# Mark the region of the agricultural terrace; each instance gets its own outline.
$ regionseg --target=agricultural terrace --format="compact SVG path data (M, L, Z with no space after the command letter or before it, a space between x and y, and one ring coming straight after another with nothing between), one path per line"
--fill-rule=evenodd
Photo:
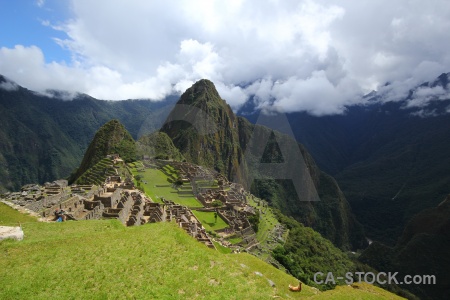
M262 253L261 258L263 259L267 258L268 255L276 244L274 243L269 244L270 240L273 240L276 233L276 228L281 225L273 213L272 209L269 208L267 202L250 196L246 198L250 206L254 207L256 210L260 211L260 215L258 227L258 230L256 234L256 239L260 242L260 246L266 250L261 252ZM285 230L282 237L285 242L289 234L289 230Z
M135 178L135 185L141 188L145 193L149 197L155 202L162 202L161 197L187 207L204 207L195 197L189 184L182 185L178 190L173 187L173 181L177 179L177 175L173 167L166 165L164 171L167 173L155 168L145 168L141 162L137 162L129 165ZM167 174L173 175L169 177Z
M219 216L221 215L217 215L217 218L215 218L215 212L207 212L192 210L193 213L196 217L202 224L205 228L206 230L211 231L219 230L228 227L227 223Z

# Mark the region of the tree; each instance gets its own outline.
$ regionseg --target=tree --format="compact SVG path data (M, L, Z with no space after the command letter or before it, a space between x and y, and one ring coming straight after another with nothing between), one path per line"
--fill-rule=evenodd
M215 200L211 203L212 207L216 207L217 208L223 206L223 203L222 202L218 200Z

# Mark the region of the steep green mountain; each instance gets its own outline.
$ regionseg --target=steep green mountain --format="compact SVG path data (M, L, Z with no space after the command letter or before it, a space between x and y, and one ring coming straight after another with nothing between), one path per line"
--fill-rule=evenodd
M297 141L305 146L314 158L320 168L335 178L350 204L355 215L364 226L368 237L392 246L396 243L409 219L422 210L436 206L443 197L450 193L450 154L450 123L449 74L443 74L434 81L425 83L410 91L410 95L401 101L383 103L375 92L367 96L365 105L348 107L343 115L321 116L312 116L304 112L286 114ZM408 107L407 103L422 89L441 90L447 94L427 98L429 103L419 107ZM253 112L254 107L249 104L245 111L241 111L251 122L256 123L258 114Z
M130 162L135 161L137 156L136 149L136 144L129 132L125 128L118 120L111 120L105 124L98 130L88 148L79 167L71 177L69 181L74 181L80 177L84 173L99 162L105 157L110 154L118 154L126 162Z
M294 176L301 176L306 183L301 186L299 195L291 179L270 179L270 174L265 180L263 176L258 176L253 182L251 188L252 193L262 198L269 200L273 206L279 209L285 214L292 216L305 225L313 228L341 248L346 249L350 248L359 249L366 247L366 242L362 227L356 220L346 199L335 180L330 176L319 169L312 157L304 147L292 140L289 136L275 132L266 127L252 124L245 119L240 119L239 125L240 131L240 140L249 141L253 133L259 134L258 139L262 136L269 136L268 142L261 158L248 155L255 152L248 148L248 143L244 142L242 146L249 161L246 161L249 172L254 172L253 163L280 163L283 159L283 154L280 150L279 145L286 145L290 147L298 147L301 158L304 162L303 168Z
M199 81L183 93L181 97L169 115L165 123L160 131L165 133L172 139L174 144L188 161L215 169L230 178L236 176L237 179L242 181L245 175L240 172L238 167L241 162L243 155L239 143L239 137L238 130L236 130L238 120L227 103L221 99L212 82L204 79Z
M51 97L36 93L16 85L0 75L0 83L8 83L11 88L7 89L0 88L0 111L1 117L0 136L0 191L11 190L18 190L22 185L33 182L43 184L44 182L67 177L79 166L85 152L96 131L105 123L113 119L117 119L124 124L134 138L138 140L139 136L158 130L170 111L176 99L170 96L166 101L158 102L145 100L107 101L97 100L86 95L76 95L72 101L64 101L55 94Z
M398 279L402 278L406 275L434 275L436 278L436 284L421 284L399 285L424 299L448 299L450 296L450 277L448 273L448 267L450 263L450 195L444 201L434 208L427 209L414 216L407 224L396 246L392 248L380 243L372 243L369 248L364 251L359 258L362 262L372 266L379 270L395 272L399 272Z
M319 170L314 161L305 149L287 136L277 133L266 127L253 125L244 118L236 117L224 100L221 99L215 88L213 83L207 80L200 80L184 93L170 114L161 131L166 133L188 161L215 169L233 180L241 183L252 191L256 195L269 201L275 207L306 225L314 228L338 246L345 249L351 248L361 248L365 246L365 239L361 225L354 219L349 205L334 179ZM252 166L256 163L278 163L282 155L277 147L277 142L291 146L298 147L304 166L300 173L307 183L303 186L302 193L298 197L291 180L273 180L258 173ZM253 156L251 149L247 147L254 134L258 135L255 140L269 138L262 158ZM310 201L313 195L318 195L321 201Z
M184 157L174 145L172 141L165 132L155 132L143 136L136 142L137 152L140 157L147 156L151 158L162 159L168 159L173 160L180 161L184 160Z

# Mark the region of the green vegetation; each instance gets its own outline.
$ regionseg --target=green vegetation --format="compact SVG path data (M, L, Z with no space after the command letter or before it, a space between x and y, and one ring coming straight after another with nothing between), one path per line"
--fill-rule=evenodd
M380 288L373 285L368 284L364 283L356 283L351 286L343 285L345 286L338 286L333 290L328 291L325 293L319 294L315 296L310 297L309 299L326 299L337 300L360 299L368 300L383 299L404 299Z
M289 229L289 234L284 245L277 246L273 251L273 257L277 260L295 276L307 284L315 286L320 289L327 289L335 287L331 284L325 285L316 285L313 280L313 275L317 272L324 272L322 273L332 272L337 276L344 276L346 272L356 271L356 267L352 261L329 241L313 230L304 226L292 218L284 215L278 210L273 211L280 222Z
M240 237L232 237L234 238L230 238L226 240L232 244L237 244L241 242L242 242L243 239Z
M367 236L392 247L396 244L407 222L416 214L425 209L434 207L449 193L450 177L450 144L449 140L450 116L444 112L450 101L448 99L434 103L433 108L420 108L426 110L434 110L438 113L425 117L412 114L416 108L406 109L403 101L348 107L345 114L318 118L304 113L295 113L287 115L297 140L306 145L321 169L334 177L351 205L353 213L364 226ZM437 87L449 88L448 74L442 74L436 82L432 81L427 84Z
M78 167L89 144L92 140L97 130L104 124L113 119L119 119L136 140L140 135L157 130L165 119L175 101L175 97L170 97L165 101L157 102L146 100L107 101L95 99L86 95L80 95L72 101L63 101L57 96L50 98L20 87L17 91L7 91L0 88L0 109L2 113L2 125L0 129L0 144L5 145L2 149L0 155L0 194L5 190L13 191L19 190L22 185L30 183L42 183L60 178L66 178Z
M313 280L313 274L320 271L325 273L332 272L335 274L341 274L352 271L376 272L375 270L357 261L351 260L349 256L333 245L326 239L316 232L304 226L292 218L284 215L278 210L268 207L266 202L248 197L249 204L261 211L260 218L260 229L257 233L257 237L261 251L255 254L260 258L269 262L271 261L270 257L266 257L269 253L290 272L295 276L305 282L322 290L327 289L334 288L334 285L316 285ZM410 297L411 295L397 286L396 285L383 286L393 292ZM273 230L281 225L286 229L277 241L274 244L274 239ZM339 297L335 290L329 294L338 297L345 298L345 293ZM343 292L340 287L336 287L339 291ZM344 282L338 282L336 284L343 284Z
M213 241L213 243L218 251L223 254L229 254L233 251L230 248L222 246L222 245L217 242Z
M2 281L0 288L0 299L71 299L75 298L90 299L192 299L257 299L282 298L343 299L354 297L361 299L397 299L392 295L378 288L362 284L356 289L341 286L335 291L321 293L305 284L301 293L292 293L288 291L288 285L297 283L295 278L248 254L240 254L226 255L208 248L191 237L173 223L159 223L127 228L116 220L92 220L87 221L56 223L29 222L23 225L25 239L21 242L8 240L0 242L0 277ZM0 214L0 223L5 221L5 214ZM268 280L274 281L276 288L270 287ZM254 272L260 272L264 276L257 276Z
M137 168L133 168L132 172L135 177L139 175L141 177L139 186L153 201L158 202L162 197L168 200L174 201L176 203L190 207L202 207L203 205L196 199L192 193L188 194L179 194L177 190L173 188L171 183L168 180L168 176L160 170L151 168L146 168L144 172L139 172L138 169L143 169L139 167Z
M260 214L260 218L258 226L257 237L258 241L260 241L260 243L264 243L268 241L267 240L269 233L270 232L274 229L275 225L279 223L277 219L273 213L273 211L271 208L267 207L258 206L254 200L249 200L250 205L256 208L257 209L261 209L263 212L263 214Z
M211 81L203 79L197 82L183 93L178 102L179 106L176 106L169 116L184 116L184 120L180 120L176 117L174 117L175 121L165 123L161 129L161 132L165 132L172 140L174 144L180 151L187 161L213 169L220 172L230 178L236 175L237 180L245 178L239 172L238 168L242 153L239 143L239 134L236 127L237 123L237 119L230 107L226 102L222 100L215 87ZM212 134L203 134L207 132Z
M119 154L120 158L127 162L131 162L136 160L136 144L129 132L125 128L118 120L111 120L105 124L98 130L88 148L78 169L71 177L71 181L75 181L84 174L84 173L110 154Z
M141 157L145 155L151 158L159 159L181 161L185 159L174 145L171 139L163 132L155 132L148 135L142 136L137 142L137 146L138 152Z
M445 299L448 292L448 287L450 284L450 277L448 273L449 260L450 238L449 224L450 216L450 196L446 196L448 197L436 207L422 211L410 220L407 224L403 233L396 246L391 248L378 242L374 242L360 255L359 260L379 270L395 272L399 272L399 278L409 274L431 274L436 276L437 285L399 285L402 287L409 290L421 298L426 299Z
M92 167L90 168L77 179L75 183L78 184L91 184L100 185L104 183L106 178L110 176L116 175L116 171L113 165L113 160L106 157L100 161Z
M222 229L228 227L228 226L225 222L220 216L221 215L217 215L217 218L215 218L215 212L206 212L194 210L192 210L192 211L199 221L200 221L207 231L212 231Z
M327 201L303 201L298 197L291 180L274 180L269 177L261 177L256 168L252 168L254 163L275 163L284 161L277 141L287 145L298 145L290 137L273 131L263 126L253 125L245 119L235 116L227 104L220 97L212 82L205 80L201 80L196 83L183 94L177 103L185 106L175 107L171 114L175 116L183 115L186 119L182 122L175 117L175 121L168 122L160 129L172 139L174 144L189 162L215 169L234 181L241 183L260 198L268 200L270 204L308 226L311 226L342 249L361 248L367 244L361 225L356 221L344 196L333 179L325 176L322 182L321 172L315 164L313 159L301 145L298 146L306 164L305 170L309 170L312 182L305 188L305 194L312 195L317 191ZM257 128L257 134L269 137L269 141L263 152L263 157L252 157L252 152L248 143ZM203 118L198 108L208 113L208 119ZM250 182L246 181L252 174L257 180ZM212 133L210 134L200 134L199 129ZM197 122L195 127L189 121ZM193 108L186 109L186 104ZM258 180L260 178L267 178L267 180ZM334 186L330 190L327 186ZM257 225L254 221L255 230Z
M29 215L18 213L16 210L5 204L0 202L0 226L18 226L19 224L20 223L37 222L36 218Z
M248 216L248 220L252 226L253 230L256 232L260 231L259 230L260 217L260 213L257 211L255 215L252 215Z

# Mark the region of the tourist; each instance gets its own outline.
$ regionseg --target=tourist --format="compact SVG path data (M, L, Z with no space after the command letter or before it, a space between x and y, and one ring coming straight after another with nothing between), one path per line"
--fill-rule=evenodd
M66 218L65 211L61 209L59 209L57 208L54 213L56 218L56 222L61 222L65 221L67 217Z

